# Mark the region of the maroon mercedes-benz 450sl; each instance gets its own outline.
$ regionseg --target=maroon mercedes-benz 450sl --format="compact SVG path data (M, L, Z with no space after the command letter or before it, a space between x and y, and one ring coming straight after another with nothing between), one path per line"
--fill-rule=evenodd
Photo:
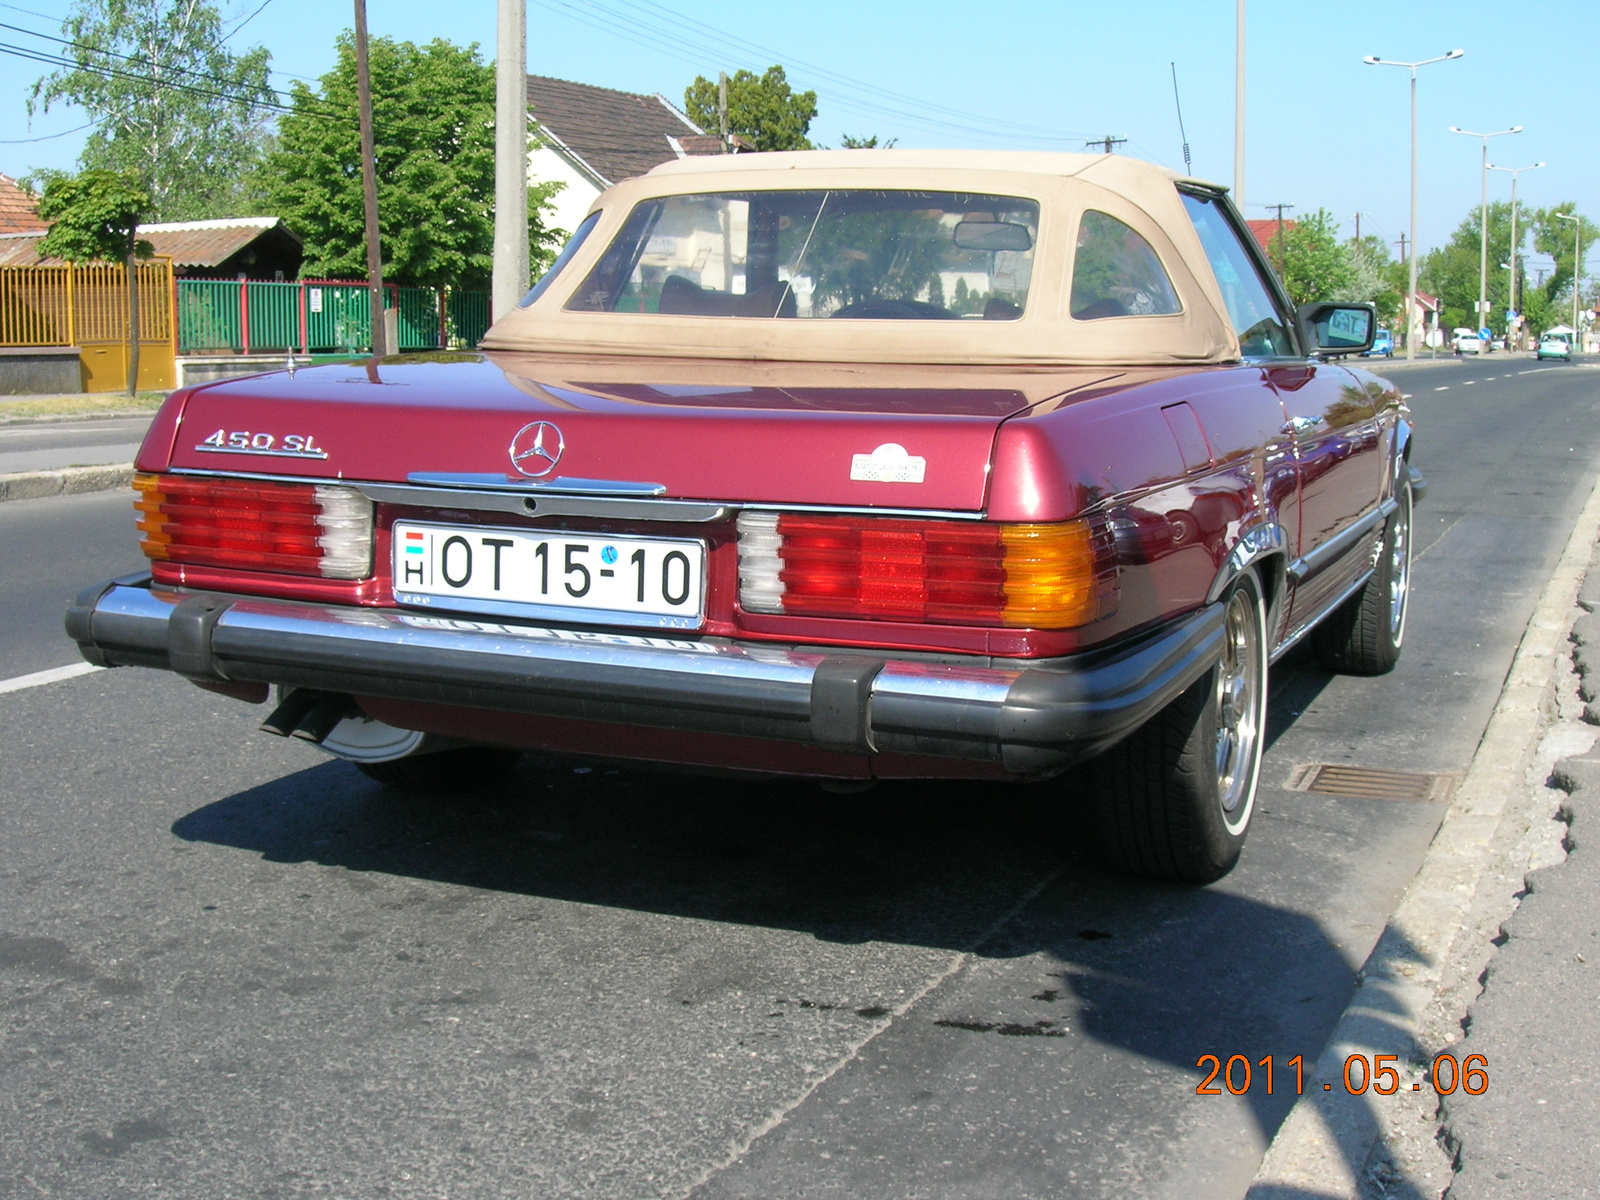
M1370 675L1395 664L1405 628L1412 506L1424 485L1409 463L1412 430L1399 392L1344 359L1371 347L1376 320L1365 304L1291 305L1222 189L1118 156L844 150L675 161L603 193L544 279L460 361L388 360L270 374L181 390L169 398L139 451L136 509L151 572L89 589L71 607L66 626L91 663L163 668L242 701L278 700L263 729L309 739L389 786L438 789L487 780L525 750L847 781L900 778L1047 779L1079 764L1069 786L1113 861L1142 874L1204 883L1236 862L1251 818L1262 757L1269 663L1308 634L1325 666Z

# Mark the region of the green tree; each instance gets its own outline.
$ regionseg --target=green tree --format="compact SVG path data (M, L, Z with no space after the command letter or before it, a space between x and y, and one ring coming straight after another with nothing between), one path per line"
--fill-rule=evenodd
M1530 330L1536 332L1560 319L1560 301L1565 300L1569 317L1573 253L1573 223L1557 220L1553 213L1571 211L1559 205L1549 209L1519 208L1517 265L1519 305ZM1442 300L1441 326L1478 328L1484 322L1477 317L1482 241L1480 208L1474 206L1461 221L1447 243L1423 256L1419 265L1419 287L1438 295ZM1486 291L1491 308L1490 325L1498 330L1503 326L1510 299L1510 273L1500 265L1509 262L1511 243L1509 202L1493 202L1488 209L1488 245ZM1530 241L1534 250L1556 258L1556 270L1541 286L1528 275L1527 263ZM1586 244L1596 231L1586 220L1584 240Z
M1270 239L1268 257L1276 264L1281 263L1281 277L1295 305L1331 299L1358 299L1351 294L1358 279L1351 247L1338 238L1337 223L1330 212L1319 208L1316 213L1300 219Z
M1545 208L1522 209L1519 218L1531 231L1531 239L1535 250L1555 259L1554 270L1541 288L1526 289L1529 297L1540 290L1548 303L1549 315L1543 328L1561 321L1571 322L1572 290L1574 279L1575 226L1573 221L1558 219L1557 212L1580 218L1582 247L1585 258L1600 236L1600 229L1571 203L1564 203ZM1585 276L1586 295L1592 294L1595 282L1593 276Z
M494 67L483 63L476 44L463 48L438 38L424 46L377 37L369 45L381 250L385 279L406 286L487 287L492 274L494 211ZM280 119L276 144L266 166L266 191L274 211L305 240L305 275L358 279L366 276L365 235L353 36L346 32L339 37L337 64L312 87L296 82L292 92L293 111ZM530 187L529 243L532 274L536 278L558 250L566 233L546 226L545 216L559 183Z
M796 93L790 89L783 66L774 64L761 76L742 68L728 79L728 107L729 129L758 151L806 150L814 148L806 136L817 111L817 100L815 91ZM699 75L685 91L685 109L691 120L710 133L720 132L718 82Z
M131 397L136 391L139 356L139 330L136 262L152 257L151 243L136 238L140 217L151 205L152 199L133 169L120 172L100 169L84 171L75 176L56 174L48 179L38 205L38 216L52 224L38 246L39 257L61 259L71 263L94 261L121 261L126 269L129 310L128 322L127 393Z
M899 138L890 138L881 142L877 134L861 137L853 136L846 133L841 133L841 148L848 149L894 148Z
M77 0L61 27L66 44L61 53L73 62L34 82L27 104L29 116L63 102L81 107L96 123L79 158L80 170L134 170L151 197L147 218L162 220L234 215L267 142L266 107L276 98L268 85L268 51L258 46L239 56L226 49L218 9L206 0Z

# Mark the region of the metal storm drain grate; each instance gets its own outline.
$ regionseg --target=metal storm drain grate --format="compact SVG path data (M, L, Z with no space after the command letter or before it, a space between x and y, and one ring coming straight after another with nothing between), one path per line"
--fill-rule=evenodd
M1447 799L1456 781L1450 775L1417 773L1367 768L1338 764L1312 764L1296 768L1287 785L1292 790L1325 795L1416 802L1441 802Z

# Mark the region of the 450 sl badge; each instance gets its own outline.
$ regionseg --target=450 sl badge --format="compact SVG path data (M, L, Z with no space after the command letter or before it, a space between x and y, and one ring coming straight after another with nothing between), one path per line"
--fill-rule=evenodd
M327 459L327 452L315 445L313 435L290 434L279 438L275 434L244 431L229 431L220 429L194 447L196 451L298 458Z

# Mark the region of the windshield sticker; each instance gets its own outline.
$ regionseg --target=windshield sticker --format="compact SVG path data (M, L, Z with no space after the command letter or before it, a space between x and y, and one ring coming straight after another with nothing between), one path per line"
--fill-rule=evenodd
M926 461L923 457L909 455L904 447L896 443L884 443L869 454L854 454L850 474L851 481L920 484L924 482Z

